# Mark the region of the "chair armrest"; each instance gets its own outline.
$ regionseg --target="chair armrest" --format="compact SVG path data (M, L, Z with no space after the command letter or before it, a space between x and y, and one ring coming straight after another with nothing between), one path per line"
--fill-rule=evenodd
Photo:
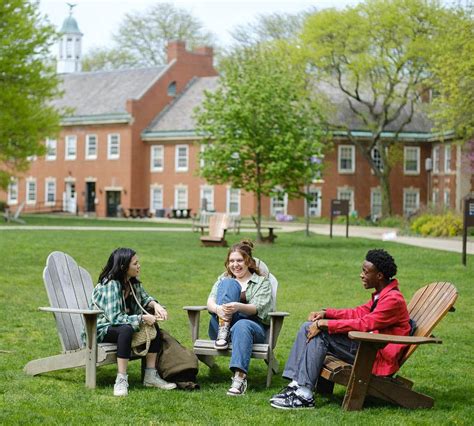
M193 344L199 337L199 331L200 315L201 311L207 311L207 306L201 306L184 306L183 309L187 311L189 322L192 340Z
M192 311L200 311L207 310L207 306L185 306L184 305L183 310Z
M101 310L78 309L59 308L49 307L39 307L38 309L41 311L47 312L60 313L79 314L88 315L96 315L104 312Z
M442 340L437 338L429 337L407 336L390 335L384 334L380 334L365 332L351 331L349 333L349 337L354 340L378 344L388 344L388 343L417 345L419 344L434 343L441 344Z
M269 315L271 317L285 317L291 315L288 312L280 311L276 312L270 312Z
M290 314L287 312L270 312L269 314L270 318L269 343L270 348L273 350L276 346L279 334L283 325L284 318Z

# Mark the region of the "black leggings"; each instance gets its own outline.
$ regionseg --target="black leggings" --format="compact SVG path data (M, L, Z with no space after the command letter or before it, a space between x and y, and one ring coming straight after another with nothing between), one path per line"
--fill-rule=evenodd
M117 343L117 357L119 358L130 359L131 355L131 344L132 338L134 331L131 325L125 324L126 325L110 326L109 325L108 330L103 340L104 343ZM160 347L159 330L156 338L150 342L150 347L148 351L150 353L158 353Z

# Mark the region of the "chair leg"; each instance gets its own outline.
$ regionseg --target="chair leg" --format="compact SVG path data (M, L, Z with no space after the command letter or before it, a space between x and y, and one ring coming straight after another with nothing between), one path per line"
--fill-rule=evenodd
M214 356L208 355L197 355L198 359L205 364L210 368L212 368L213 367L215 363Z
M323 395L332 395L334 390L335 383L320 376L318 379L316 387L316 392Z

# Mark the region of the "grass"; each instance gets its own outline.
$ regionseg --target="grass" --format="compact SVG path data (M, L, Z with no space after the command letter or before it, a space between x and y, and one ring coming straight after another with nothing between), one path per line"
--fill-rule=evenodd
M341 411L340 407L345 389L338 386L332 399L316 397L317 409L303 412L283 412L270 408L268 398L286 383L280 376L275 376L270 390L265 388L266 366L260 359L251 361L248 394L240 398L226 397L225 392L231 382L227 357L218 357L216 369L210 370L201 363L198 379L202 390L195 392L173 391L167 392L143 388L139 382L139 362L130 363L130 397L118 399L111 395L116 372L114 365L98 368L98 386L96 390L84 389L84 369L65 370L34 377L26 376L21 369L30 360L60 353L60 346L53 318L48 314L37 311L37 307L49 305L41 277L47 255L54 250L66 251L96 279L110 252L117 246L131 246L137 250L142 264L142 279L146 289L168 307L170 318L164 327L186 346L191 346L187 317L181 306L204 303L213 282L222 269L226 248L200 248L197 234L173 232L145 232L138 230L127 232L88 231L80 232L30 230L0 231L0 250L2 257L0 296L3 305L0 315L0 424L190 424L342 424L385 425L472 424L474 403L472 341L474 317L473 300L474 256L468 256L468 267L462 267L460 254L355 238L304 237L303 233L281 234L274 246L257 246L255 255L264 259L280 282L278 308L292 313L285 322L277 347L277 356L281 363L285 361L299 325L310 311L326 306L349 307L366 301L370 294L363 289L358 277L362 260L368 249L382 247L390 251L397 261L401 288L408 300L420 286L433 281L444 280L454 282L460 293L455 313L448 315L435 330L444 345L425 345L416 352L402 369L401 374L415 381L415 389L434 397L436 402L434 409L408 411L374 400L368 401L363 412L351 413ZM201 325L201 336L206 334L207 321L205 315ZM227 237L231 244L240 237L231 234Z

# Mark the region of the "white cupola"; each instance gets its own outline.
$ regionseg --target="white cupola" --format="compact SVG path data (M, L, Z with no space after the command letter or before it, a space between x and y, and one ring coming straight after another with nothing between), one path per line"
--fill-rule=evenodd
M81 65L82 37L83 35L80 31L76 20L72 16L73 9L76 5L68 3L69 9L69 16L64 21L61 28L60 33L59 47L58 51L57 70L58 73L72 73L81 71Z

